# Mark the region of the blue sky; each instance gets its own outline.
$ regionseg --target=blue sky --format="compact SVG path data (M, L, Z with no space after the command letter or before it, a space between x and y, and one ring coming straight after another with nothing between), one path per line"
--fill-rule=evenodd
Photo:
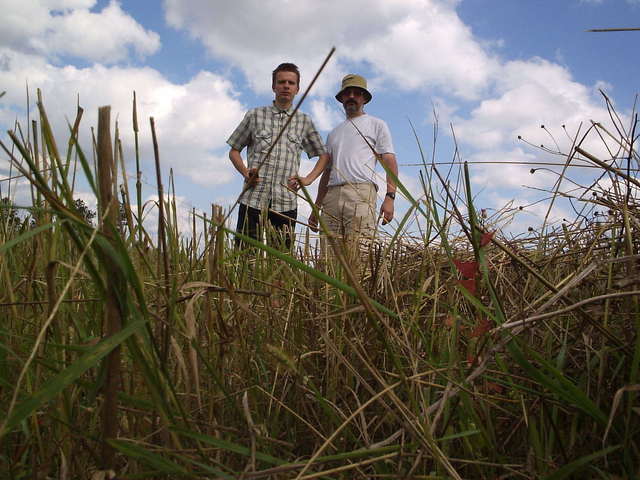
M435 161L448 163L453 157L452 130L456 137L461 158L469 161L478 207L494 212L506 205L531 205L500 221L514 234L541 223L547 206L537 202L558 176L544 169L530 175L531 166L508 163L562 160L518 141L519 134L535 145L553 143L542 124L551 131L561 150L568 151L572 135L591 120L608 124L608 115L598 88L605 90L626 123L638 88L637 46L640 32L586 33L589 28L640 27L640 0L366 0L235 0L166 0L159 2L92 0L0 0L3 16L0 34L0 90L7 93L0 101L0 126L4 132L17 120L26 125L26 83L34 100L36 87L42 90L46 107L62 144L66 143L66 120L74 117L77 98L85 109L82 136L88 152L90 127L97 123L97 107L108 104L118 118L130 176L134 174L131 123L131 96L135 89L139 102L145 198L153 198L154 175L148 117L154 116L158 130L163 174L174 171L180 208L185 212L193 208L208 211L212 202L228 206L234 203L242 183L227 158L226 140L247 109L271 102L270 71L279 63L289 60L301 66L303 90L333 45L338 50L302 108L313 117L323 137L343 118L341 107L333 97L344 74L354 72L367 76L374 97L366 111L387 120L392 132L403 182L415 195L420 195L417 166L421 158L408 120L412 122L427 153L432 151L434 108L439 122ZM29 199L27 184L17 181L12 187L16 202L24 204ZM589 185L593 172L574 169L570 176L581 185ZM607 159L603 143L590 136L584 146ZM551 218L560 219L572 215L568 205L558 204ZM9 176L6 158L0 156L0 180ZM92 204L87 187L81 184L77 194ZM300 219L307 217L309 207L300 204ZM308 171L313 163L303 159L301 173ZM0 182L4 197L9 182ZM399 212L407 202L397 200Z

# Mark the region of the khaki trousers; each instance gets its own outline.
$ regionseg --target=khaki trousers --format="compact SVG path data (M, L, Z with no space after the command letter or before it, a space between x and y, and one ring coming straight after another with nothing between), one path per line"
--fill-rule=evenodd
M325 223L330 231L337 235L348 236L355 234L362 237L372 237L374 233L377 219L376 210L376 189L373 183L356 183L328 187L327 193L323 202L322 216Z
M376 187L370 183L357 183L334 186L330 186L323 202L322 219L330 232L337 237L339 247L353 272L360 279L366 270L366 253L375 233L377 220L376 203ZM324 234L321 238L321 251L328 264L333 264L335 259L329 250Z

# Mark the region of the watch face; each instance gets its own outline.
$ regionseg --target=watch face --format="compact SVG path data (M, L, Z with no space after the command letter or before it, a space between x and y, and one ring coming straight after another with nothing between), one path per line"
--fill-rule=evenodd
M387 191L386 196L392 198L390 199L395 199L395 192L388 192Z

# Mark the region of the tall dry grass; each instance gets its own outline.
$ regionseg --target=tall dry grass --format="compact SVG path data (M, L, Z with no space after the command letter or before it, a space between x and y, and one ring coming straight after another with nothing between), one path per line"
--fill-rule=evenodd
M489 218L475 210L467 166L444 174L433 159L422 158L422 198L414 198L404 186L398 187L411 205L392 236L370 245L362 256L364 265L353 265L336 240L336 253L328 262L305 231L292 252L283 252L244 236L246 249L233 249L233 236L220 209L193 217L193 238L178 230L175 197L165 196L157 147L159 205L143 204L139 182L134 200L115 187L128 182L116 147L111 169L86 155L76 140L81 114L71 131L64 154L57 148L41 97L34 137L10 131L13 146L1 145L17 170L32 183L34 203L26 220L16 219L8 203L0 212L0 308L4 319L0 344L0 457L3 478L215 478L233 479L392 478L632 478L638 474L638 365L640 361L638 294L638 192L635 130L618 122L619 132L607 144L612 158L596 158L579 138L565 156L564 180L571 180L571 163L581 158L594 163L611 179L611 191L592 190L572 200L581 206L575 220L545 227L539 234L515 239L499 229L510 213L507 209ZM99 199L99 223L88 223L74 198L76 166ZM157 237L146 231L142 218L151 208L162 213ZM418 217L424 230L410 238L402 228ZM563 195L561 181L548 188L554 197ZM97 187L114 173L113 190ZM593 125L591 133L607 140L601 126ZM204 225L204 236L196 236L196 225ZM114 216L120 198L123 215Z

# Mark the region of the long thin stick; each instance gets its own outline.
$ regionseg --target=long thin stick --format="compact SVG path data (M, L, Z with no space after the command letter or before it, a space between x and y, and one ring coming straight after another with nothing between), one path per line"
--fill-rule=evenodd
M611 32L632 31L640 31L640 28L606 28L604 29L590 29L585 31L588 32L594 32L598 33L607 32Z

